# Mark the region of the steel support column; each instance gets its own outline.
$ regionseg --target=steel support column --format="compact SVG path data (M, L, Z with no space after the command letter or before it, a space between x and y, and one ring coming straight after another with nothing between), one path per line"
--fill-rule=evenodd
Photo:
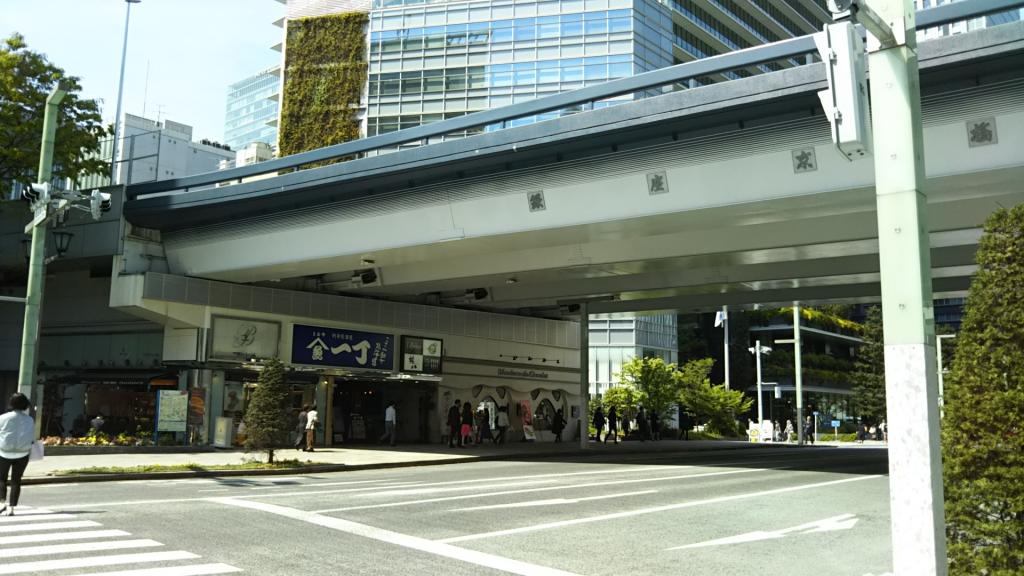
M589 426L589 315L587 302L579 303L580 309L579 334L579 344L580 348L579 357L580 385L581 389L580 396L580 411L579 416L580 438L580 447L584 449L588 448L589 442L589 436L588 432Z
M879 47L869 39L869 60L884 335L884 350L888 424L891 430L889 449L890 507L894 574L917 574L946 575L947 568L934 335L926 198L923 192L924 169L919 78L916 48L914 5L912 1L868 0L868 4L894 32L895 45Z
M794 370L796 406L796 424L798 439L798 445L803 445L805 441L804 435L803 410L802 377L801 336L801 312L799 303L794 303L793 310Z

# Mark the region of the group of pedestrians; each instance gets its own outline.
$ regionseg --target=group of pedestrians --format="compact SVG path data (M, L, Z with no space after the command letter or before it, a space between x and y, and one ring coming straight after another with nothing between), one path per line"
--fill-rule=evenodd
M596 431L596 441L601 442L607 442L609 438L615 443L619 442L618 434L620 421L624 439L628 438L631 430L631 420L627 414L619 415L616 406L610 406L607 415L599 404L594 413L592 423ZM639 439L643 441L650 440L662 440L662 425L660 415L655 411L648 412L642 405L637 409L636 420ZM607 432L602 440L602 433L607 425Z
M471 444L479 445L488 441L496 445L505 443L509 424L507 407L499 407L494 416L493 429L491 414L487 407L474 411L470 402L461 402L456 399L447 414L448 440L449 447L459 447L463 448Z

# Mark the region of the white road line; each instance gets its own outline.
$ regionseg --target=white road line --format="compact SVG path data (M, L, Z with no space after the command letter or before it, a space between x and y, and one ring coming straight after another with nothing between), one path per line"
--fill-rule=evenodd
M0 525L26 522L41 521L45 521L57 519L72 519L76 516L69 514L43 514L39 513L33 514L21 514L19 510L15 516L0 517Z
M97 573L93 572L86 574L79 574L73 576L201 576L241 572L242 570L233 566L217 563L212 564L201 564L185 566L139 569Z
M60 522L18 525L8 526L0 525L0 533L24 532L31 531L43 531L55 529L77 528L101 526L99 523L91 521L68 521L66 522Z
M223 488L219 489L203 489L197 490L197 492L201 493L216 492L220 492L229 491L232 489L228 488Z
M13 574L90 567L97 567L113 565L196 559L198 555L183 551L174 551L170 552L160 552L116 555L81 557L55 560L47 560L15 563L0 565L0 574Z
M292 508L254 501L225 498L216 500L223 504L266 512L355 535L473 564L505 572L527 576L578 576L569 572L502 557L482 552L460 548L443 543L403 534L337 518L315 514Z
M34 508L19 506L17 509L17 515L19 516L34 515L53 514L53 511L46 509L38 508Z
M354 481L334 482L316 483L285 486L255 486L250 489L257 490L279 488L297 488L326 487L350 485L376 483L382 487L386 487L399 484L410 485L424 483L420 481L407 482L394 480L381 480L368 480Z
M494 537L511 535L548 529L625 518L659 512L674 510L737 500L785 493L821 487L879 478L879 475L871 475L788 487L764 491L746 493L646 508L603 515L572 519L484 533L442 539L435 542L444 543L454 543Z
M34 546L18 548L9 548L0 550L0 555L5 558L70 553L143 548L164 546L160 543L149 539L136 539L134 540L127 540L50 545L44 546Z
M408 496L462 491L483 488L489 489L516 486L543 484L549 484L556 481L545 479L533 480L514 482L491 484L483 487L469 485L440 487L387 490L376 492L363 494L360 496L369 497L385 497Z
M68 540L79 540L129 536L129 533L121 530L95 530L93 531L83 531L62 533L46 534L34 534L0 537L0 545L32 543L35 542L50 542Z
M596 496L571 499L557 499L539 500L492 505L455 509L450 512L461 512L512 508L535 507L573 504L581 502L633 496L650 494L658 492L658 490L647 490L645 491L639 491Z
M566 490L594 487L603 487L616 485L663 481L758 472L762 472L776 469L766 468L758 468L683 475L664 476L660 477L591 482L582 484L553 486L516 490L511 490L435 498L368 505L353 506L312 511L316 513L341 512L347 511L394 507L468 499L491 498L496 496L520 494L547 491Z

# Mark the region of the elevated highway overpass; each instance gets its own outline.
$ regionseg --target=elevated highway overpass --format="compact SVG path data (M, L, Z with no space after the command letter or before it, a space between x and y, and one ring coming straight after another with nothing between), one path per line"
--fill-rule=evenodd
M848 161L834 150L816 92L825 88L823 64L811 64L770 74L664 94L516 127L383 153L374 141L400 142L401 132L335 147L334 156L356 149L361 157L332 165L218 187L213 182L236 176L230 172L128 187L125 217L135 226L159 230L169 273L215 280L429 303L454 304L535 315L558 316L559 302L592 299L591 312L687 309L774 302L878 299L879 289L873 160ZM981 223L994 208L1024 202L1024 22L924 42L919 47L934 290L937 296L962 293L968 285ZM699 73L700 61L677 66L673 79ZM465 117L444 122L454 131L473 122ZM649 91L662 77L640 82L624 78ZM504 114L541 109L538 104Z

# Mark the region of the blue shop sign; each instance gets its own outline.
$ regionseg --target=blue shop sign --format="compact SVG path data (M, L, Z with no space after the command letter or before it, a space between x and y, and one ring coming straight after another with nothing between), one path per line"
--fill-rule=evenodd
M293 364L317 365L338 367L388 370L392 369L393 336L389 334L381 334L342 329L294 324L293 327L291 360Z

